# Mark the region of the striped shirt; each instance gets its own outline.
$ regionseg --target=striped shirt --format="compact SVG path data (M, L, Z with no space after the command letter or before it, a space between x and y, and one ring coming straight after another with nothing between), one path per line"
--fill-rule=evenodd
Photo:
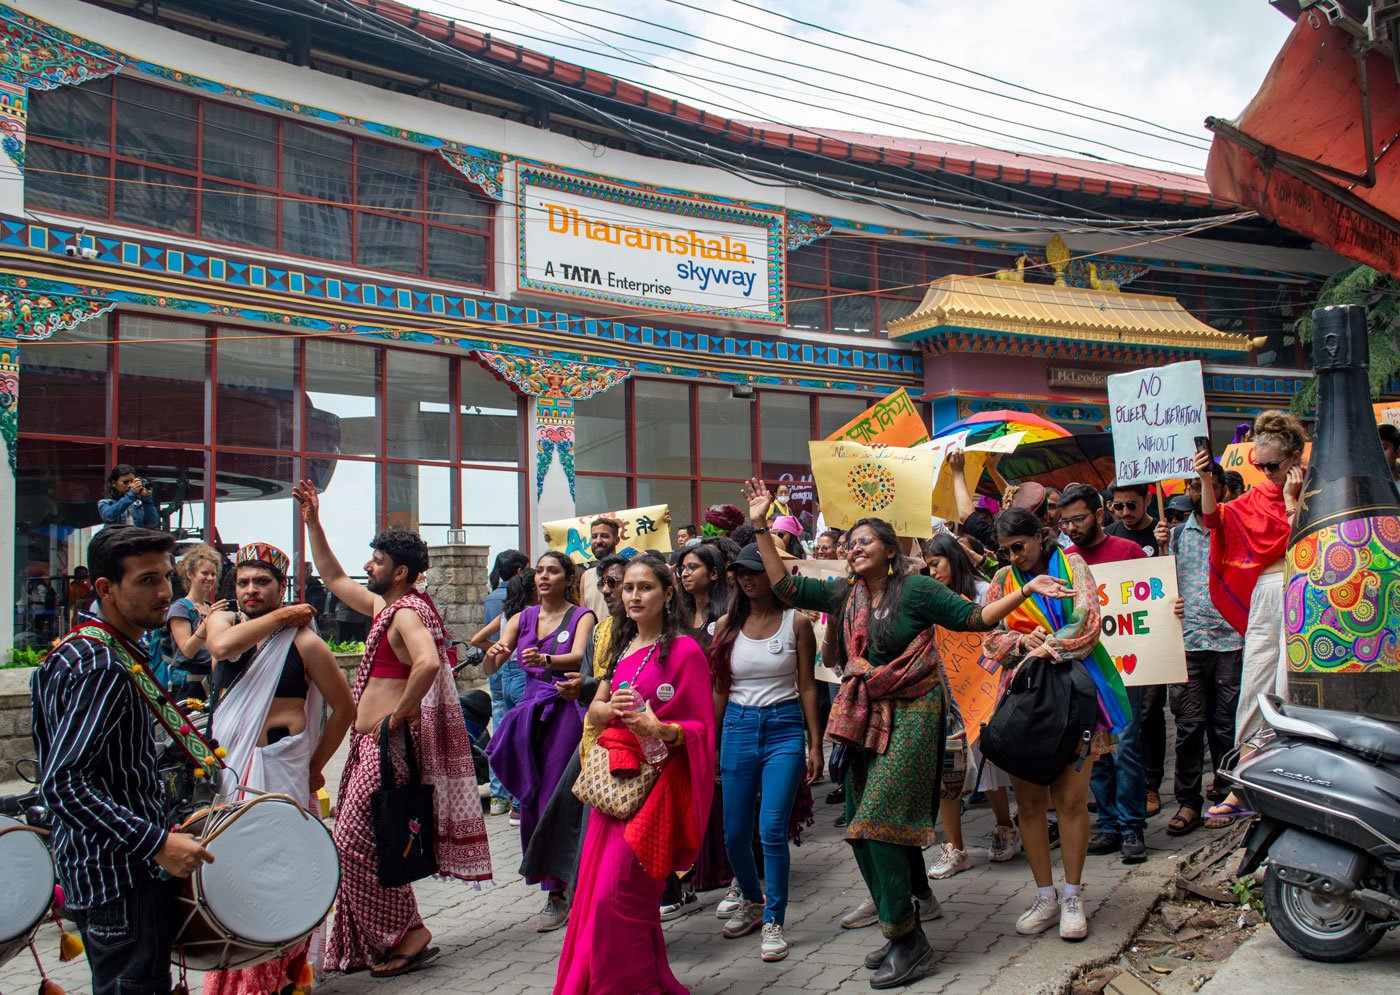
M86 909L105 904L130 891L137 882L154 878L158 870L153 861L167 834L151 714L121 663L106 646L88 639L73 639L51 652L32 678L32 730L40 769L39 798L54 816L52 849L68 907ZM146 657L128 643L133 658L144 664ZM94 616L82 615L79 622L93 621Z

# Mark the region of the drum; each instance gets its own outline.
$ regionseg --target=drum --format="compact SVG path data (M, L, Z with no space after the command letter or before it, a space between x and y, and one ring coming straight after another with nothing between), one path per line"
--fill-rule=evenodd
M331 834L319 820L285 795L263 795L246 802L215 807L195 814L179 830L197 836L215 859L182 882L173 955L175 962L202 971L248 967L275 959L305 940L328 916L339 885L339 863Z
M26 946L52 904L56 882L54 865L49 851L41 836L22 823L0 815L0 879L5 880L5 887L0 888L0 964L4 964Z

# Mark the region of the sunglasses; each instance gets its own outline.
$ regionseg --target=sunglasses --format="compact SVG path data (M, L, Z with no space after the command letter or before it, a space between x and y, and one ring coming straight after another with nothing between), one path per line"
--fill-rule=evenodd
M1114 510L1124 511L1137 509L1139 506L1139 502L1113 502L1111 506Z
M1027 541L1016 541L1004 546L999 546L999 552L1004 556L1018 556L1022 554L1027 545Z
M598 584L600 590L615 588L621 585L622 581L619 577L616 579L605 575L599 579Z
M1168 510L1166 513L1166 518L1168 522L1184 522L1188 516L1186 512Z
M1261 462L1251 455L1251 462L1253 466L1266 473L1277 473L1286 465L1291 457L1279 461Z
M858 539L850 540L842 543L840 547L843 551L849 552L853 550L857 547L865 548L875 544L878 540L872 536L866 536Z

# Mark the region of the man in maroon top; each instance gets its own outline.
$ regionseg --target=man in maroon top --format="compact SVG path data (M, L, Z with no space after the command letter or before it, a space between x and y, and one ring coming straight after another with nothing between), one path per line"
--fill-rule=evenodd
M1117 750L1095 762L1090 782L1097 802L1097 830L1090 842L1089 854L1104 855L1118 851L1124 863L1141 863L1147 858L1144 838L1147 813L1146 773L1144 767L1142 718L1145 713L1142 687L1129 687L1128 692L1132 721L1119 737ZM1103 507L1102 496L1093 488L1083 484L1072 484L1062 492L1059 503L1060 526L1075 544L1066 552L1076 552L1090 565L1147 557L1144 548L1131 540L1106 534L1102 526Z
M1106 534L1102 523L1103 505L1100 493L1085 484L1072 484L1061 493L1058 509L1060 527L1073 543L1068 551L1077 552L1089 566L1109 562L1147 557L1140 545L1128 539Z

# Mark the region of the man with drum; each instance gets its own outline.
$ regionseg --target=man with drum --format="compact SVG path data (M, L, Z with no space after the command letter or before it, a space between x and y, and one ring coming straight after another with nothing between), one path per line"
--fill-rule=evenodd
M237 612L212 612L206 621L209 654L221 662L216 670L211 735L226 751L225 763L233 777L226 777L216 801L233 804L250 796L239 787L287 795L313 812L319 811L315 792L324 785L323 769L343 741L356 713L351 691L330 650L310 623L316 612L310 605L282 605L289 563L286 553L268 543L250 543L237 550L235 584ZM273 960L252 967L206 974L204 995L257 995L282 989L298 981L308 945L303 943ZM332 711L326 719L324 705Z
M329 590L347 606L373 619L353 691L357 710L349 754L339 789L335 838L342 874L326 959L327 971L352 971L368 967L376 978L401 975L428 965L439 952L420 916L411 884L387 889L380 884L370 795L381 787L380 749L387 750L397 784L407 780L408 766L402 734L381 740L382 728L410 727L421 782L432 785L438 873L478 884L491 881L490 857L469 743L446 650L442 620L429 599L415 590L415 583L428 567L427 546L418 534L401 529L386 529L371 540L372 555L364 566L369 589L352 582L331 551L319 518L319 496L312 481L304 480L292 491L300 504L316 570Z
M164 795L158 775L152 713L134 679L147 665L140 645L146 630L162 627L171 599L173 535L134 526L113 526L96 533L89 545L87 558L98 606L47 657L33 678L33 737L40 766L39 797L55 818L51 847L67 905L83 935L95 995L167 995L171 990L171 948L175 933L175 882L158 876L187 877L212 857L194 837L168 830Z

